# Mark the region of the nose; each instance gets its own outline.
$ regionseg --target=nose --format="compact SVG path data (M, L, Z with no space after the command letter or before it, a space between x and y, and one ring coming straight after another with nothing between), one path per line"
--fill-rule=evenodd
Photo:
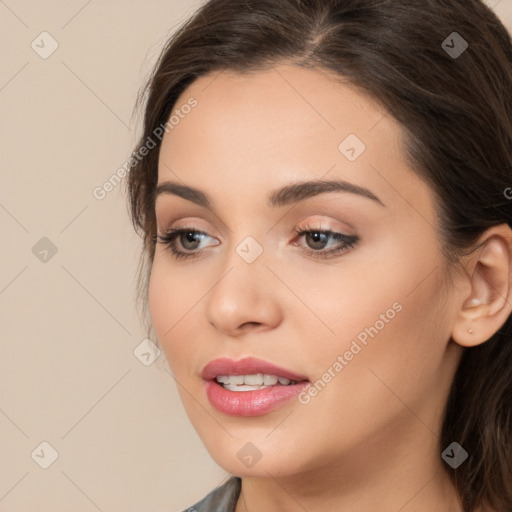
M277 284L275 276L267 267L262 256L252 263L247 263L236 254L229 261L229 266L213 287L211 291L206 298L206 313L207 321L223 334L232 337L239 337L248 332L263 332L277 327L282 320L282 308L275 288Z

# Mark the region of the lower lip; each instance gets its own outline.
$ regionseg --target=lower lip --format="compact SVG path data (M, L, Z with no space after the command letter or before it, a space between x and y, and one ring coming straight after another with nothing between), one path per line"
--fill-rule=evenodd
M286 402L300 393L309 383L303 382L292 385L279 385L273 386L259 390L245 391L232 391L228 390L214 380L206 382L206 390L207 396L211 404L220 412L233 416L242 416L249 417L263 415L274 410Z

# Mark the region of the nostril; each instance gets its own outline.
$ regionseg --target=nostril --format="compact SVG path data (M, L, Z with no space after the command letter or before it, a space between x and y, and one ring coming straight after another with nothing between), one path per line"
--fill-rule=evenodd
M267 328L262 323L258 322L245 322L240 326L240 330L243 331L253 331L254 329L259 327L261 331Z

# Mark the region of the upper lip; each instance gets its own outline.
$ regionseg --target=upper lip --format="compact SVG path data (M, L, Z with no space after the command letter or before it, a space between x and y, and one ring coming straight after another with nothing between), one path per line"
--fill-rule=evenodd
M220 358L210 361L203 369L201 373L202 378L206 380L213 380L220 375L249 375L261 373L262 374L274 375L278 377L283 377L293 381L303 381L308 380L307 377L300 375L271 363L264 360L251 357L247 357L239 360L235 360L227 358Z

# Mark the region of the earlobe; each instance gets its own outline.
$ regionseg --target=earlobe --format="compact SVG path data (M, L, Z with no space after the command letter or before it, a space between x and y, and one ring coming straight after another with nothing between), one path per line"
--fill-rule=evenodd
M508 225L505 224L491 228L484 233L478 244L478 249L475 255L468 264L467 275L471 286L469 296L464 297L452 331L452 339L461 346L470 347L480 345L492 337L504 324L512 312L512 231Z

